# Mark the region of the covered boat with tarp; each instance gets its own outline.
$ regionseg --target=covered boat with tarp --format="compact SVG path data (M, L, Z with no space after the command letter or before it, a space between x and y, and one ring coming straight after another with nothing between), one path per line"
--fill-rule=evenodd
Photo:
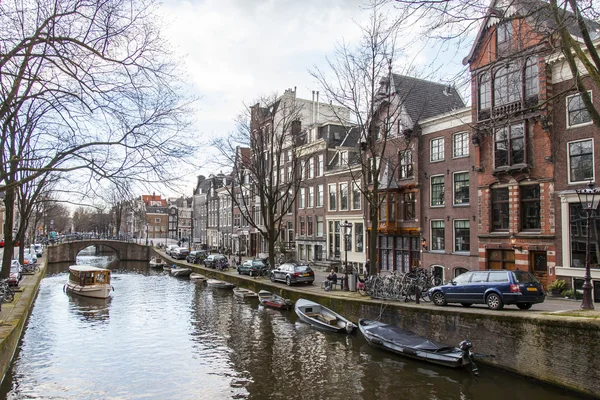
M361 319L358 323L359 329L369 344L395 353L401 355L449 367L457 368L472 365L473 372L477 374L477 368L473 362L472 343L467 340L462 341L458 347L448 346L434 342L418 335L411 331L406 330L399 327L373 320Z

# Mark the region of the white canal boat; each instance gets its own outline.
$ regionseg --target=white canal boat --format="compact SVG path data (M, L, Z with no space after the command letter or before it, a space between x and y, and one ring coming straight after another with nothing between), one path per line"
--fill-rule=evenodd
M109 297L113 289L110 283L111 270L107 269L84 265L73 265L69 267L69 277L67 282L65 285L65 290L82 296L96 298L102 298L104 299Z

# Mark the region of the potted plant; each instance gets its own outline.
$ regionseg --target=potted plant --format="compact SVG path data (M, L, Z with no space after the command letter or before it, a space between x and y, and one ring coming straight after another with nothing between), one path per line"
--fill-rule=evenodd
M548 289L553 296L558 296L562 294L566 289L567 291L567 283L565 280L560 279L553 281L548 287Z
M570 290L567 290L562 293L565 297L566 298L575 299L579 300L580 299L583 297L581 293L573 289L568 289Z

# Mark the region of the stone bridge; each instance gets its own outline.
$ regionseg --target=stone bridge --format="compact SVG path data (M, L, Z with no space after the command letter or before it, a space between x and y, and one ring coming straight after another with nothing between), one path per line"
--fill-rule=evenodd
M92 239L90 240L85 240L66 242L48 246L47 251L47 263L59 263L66 262L75 263L77 254L83 249L90 246L102 246L113 250L120 261L149 261L150 257L150 246L147 246L129 242L113 240Z

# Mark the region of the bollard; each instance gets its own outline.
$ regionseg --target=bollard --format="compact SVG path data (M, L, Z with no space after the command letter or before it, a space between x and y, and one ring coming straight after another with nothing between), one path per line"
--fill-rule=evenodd
M415 292L416 300L416 304L420 304L420 299L419 301L420 293L418 283L415 283Z

